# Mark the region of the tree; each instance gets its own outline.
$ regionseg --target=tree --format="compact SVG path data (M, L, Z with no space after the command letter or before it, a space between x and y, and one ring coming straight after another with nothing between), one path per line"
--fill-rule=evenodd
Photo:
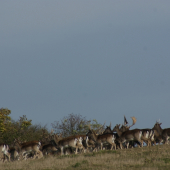
M6 108L1 108L0 111L0 143L12 144L15 139L19 139L21 142L35 140L41 140L49 134L48 130L46 126L36 125L32 125L32 120L28 120L26 116L26 115L21 116L17 121L11 119L10 115L12 111Z
M7 129L9 122L10 124L11 117L9 115L11 114L11 110L10 110L7 108L1 108L0 111L0 133L3 134Z
M103 126L97 122L98 121L94 119L93 121L89 120L85 120L87 119L81 115L79 115L71 113L71 114L62 118L61 121L55 121L55 122L51 124L53 129L54 129L56 133L63 133L61 134L65 137L78 134L86 134L90 126L92 129L97 130Z

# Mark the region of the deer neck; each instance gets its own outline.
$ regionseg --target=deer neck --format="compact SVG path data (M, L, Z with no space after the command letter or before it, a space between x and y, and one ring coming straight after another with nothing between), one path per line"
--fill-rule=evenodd
M163 131L161 127L159 126L157 129L157 130L160 136L161 134L162 136L162 131Z
M117 131L118 136L120 137L122 134L121 130L119 128Z
M162 135L162 131L163 131L160 125L155 127L152 129L157 131L159 135Z
M98 136L98 134L97 136L94 132L89 136L93 139L92 140L96 141Z

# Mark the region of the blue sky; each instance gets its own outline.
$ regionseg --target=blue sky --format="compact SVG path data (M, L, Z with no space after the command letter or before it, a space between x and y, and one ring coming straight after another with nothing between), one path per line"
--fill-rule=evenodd
M77 0L53 1L35 0L37 1L11 1L1 0L0 5L0 87L1 96L0 101L1 107L7 108L12 111L11 117L16 120L22 115L26 115L28 119L32 119L34 123L48 124L49 129L51 123L62 118L71 113L80 114L88 119L96 119L101 123L109 124L111 121L113 126L118 123L123 123L123 118L124 114L131 123L130 117L134 116L138 119L134 128L152 128L156 120L160 119L162 123L162 127L169 127L170 111L170 24L170 1L165 0L161 1L154 0L146 1L125 0L119 1L109 0L105 1L99 0L91 0L81 1Z

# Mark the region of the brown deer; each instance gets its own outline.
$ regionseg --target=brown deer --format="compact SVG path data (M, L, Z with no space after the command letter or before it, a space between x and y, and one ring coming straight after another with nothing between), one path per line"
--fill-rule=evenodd
M160 141L166 144L169 144L170 132L170 128L162 129L161 126L162 123L156 122L153 128L153 130L156 130L157 131L159 135L158 138L161 140L162 137L162 141Z
M65 147L72 147L76 149L75 154L79 153L78 152L78 148L82 148L81 149L83 148L83 143L82 145L83 137L82 139L81 135L74 135L76 136L71 136L64 138L60 140L59 139L58 146L61 150L61 155L65 154L63 152L63 151Z
M151 143L154 139L154 131L151 129L141 129L142 133L141 140L143 146L143 141L148 145L146 146L151 146ZM120 131L124 132L129 130L131 126L132 127L136 122L136 118L135 117L131 117L133 122L132 125L129 126L127 125L128 123L125 116L124 117L124 125L121 126ZM132 143L131 141L131 145L133 145L137 142L138 146L140 144L136 141L134 144L134 142Z
M95 140L95 144L96 146L94 150L98 151L97 150L97 145L100 145L102 151L103 149L103 144L104 144L106 143L111 145L111 150L112 150L114 146L115 151L116 150L116 146L115 141L116 137L115 134L111 133L107 133L99 135L96 134L94 130L91 130L89 127L89 130L87 134L87 136L93 140L94 142Z
M136 141L141 144L142 147L143 145L141 140L142 132L140 129L128 130L124 132L123 132L119 129L120 125L121 124L117 125L116 125L113 130L115 133L116 131L119 137L120 138L116 139L120 144L120 148L122 149L123 148L122 144L125 143L127 143L127 148L128 148L130 140L131 141Z
M44 155L49 155L50 153L54 154L56 153L58 149L57 150L57 145L58 141L62 139L62 134L52 134L52 133L47 136L49 137L43 138L42 143L43 143L41 147L41 149Z
M39 158L43 157L43 155L41 151L40 150L41 143L38 141L31 141L22 143L18 141L20 140L16 140L14 141L14 145L15 149L17 147L19 151L19 155L21 156L21 160L22 158L26 160L30 155L33 156L33 160L34 159L38 157Z
M13 160L19 160L20 159L19 154L19 150L15 147L11 147L10 146L9 151L11 155L11 160L15 161Z

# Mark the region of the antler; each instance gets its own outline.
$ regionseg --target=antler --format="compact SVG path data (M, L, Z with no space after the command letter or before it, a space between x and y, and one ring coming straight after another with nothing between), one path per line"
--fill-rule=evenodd
M51 134L50 132L51 136L54 132L53 128L52 130L51 128Z
M127 125L128 123L126 118L124 114L124 125Z
M90 124L86 125L88 126L89 130L91 130L91 128Z
M135 116L131 117L133 122L131 126L127 127L129 128L133 126L136 122L137 121L135 117L133 117Z
M94 132L96 133L97 135L97 131L99 133L103 128L105 126L106 120L103 125L104 126L102 126ZM102 132L101 131L101 133L102 133Z

